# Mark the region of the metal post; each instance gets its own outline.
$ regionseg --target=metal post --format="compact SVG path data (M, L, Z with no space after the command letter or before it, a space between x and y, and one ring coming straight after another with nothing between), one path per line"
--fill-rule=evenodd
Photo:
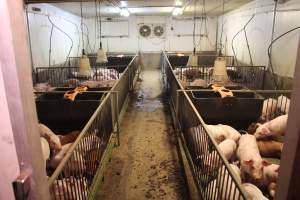
M275 200L287 200L285 199L294 200L299 199L300 191L299 192L300 184L300 161L299 157L300 149L300 123L299 119L300 103L300 41L299 39L298 47L298 51L295 70L294 79L294 86L292 94L292 99L290 107L287 128L287 132L285 136L285 144L282 152L280 169L279 178L277 184L277 191L276 195Z

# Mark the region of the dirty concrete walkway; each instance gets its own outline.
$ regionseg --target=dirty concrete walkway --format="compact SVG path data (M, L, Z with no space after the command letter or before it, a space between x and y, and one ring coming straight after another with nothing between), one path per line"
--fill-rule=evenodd
M131 99L128 109L121 124L121 146L114 149L111 162L108 166L101 189L97 195L97 199L106 200L132 200L155 199L173 200L180 199L188 199L183 176L176 149L176 142L171 124L171 119L161 93L161 86L160 73L159 69L142 71L140 76L141 80L137 83L134 94Z

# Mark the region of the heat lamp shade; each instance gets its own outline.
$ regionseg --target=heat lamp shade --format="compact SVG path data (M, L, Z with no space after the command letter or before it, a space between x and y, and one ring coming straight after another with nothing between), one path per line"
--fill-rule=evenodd
M97 52L97 56L96 63L107 63L108 62L106 52L101 48L99 48Z
M198 65L198 56L194 54L192 54L191 56L190 54L187 65L189 67L197 67Z
M90 73L91 68L89 59L87 55L82 55L81 59L80 57L79 73L80 75L84 75L88 76Z
M226 67L226 62L224 57L217 57L217 59L215 61L213 71L213 81L217 83L225 83L229 81L229 80Z

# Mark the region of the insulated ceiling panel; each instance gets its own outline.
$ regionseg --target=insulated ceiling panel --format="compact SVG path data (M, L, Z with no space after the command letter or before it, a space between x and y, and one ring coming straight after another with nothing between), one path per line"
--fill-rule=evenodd
M122 7L126 7L132 15L138 15L142 16L153 15L171 15L175 5L176 0L130 0L126 1L112 0L107 1L103 1L101 11L104 15L111 16L119 15L120 9ZM46 2L52 2L54 6L61 8L76 15L80 15L80 8L79 4L80 0L27 0L27 2L41 3ZM223 14L223 0L206 0L206 10L209 16L217 16ZM241 6L251 1L252 0L224 0L225 4L224 11L228 12ZM94 5L94 1L87 0L83 0L84 10L84 17L94 17L95 13ZM181 0L184 10L183 14L187 16L189 15L193 15L195 9L193 0ZM197 0L196 11L200 14L202 7L202 0Z

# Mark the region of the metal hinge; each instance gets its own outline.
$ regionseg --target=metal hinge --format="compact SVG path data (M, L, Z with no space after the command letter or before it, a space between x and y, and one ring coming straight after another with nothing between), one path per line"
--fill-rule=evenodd
M29 199L30 187L30 175L32 175L28 172L22 172L16 179L13 183L13 186L15 197L16 200L25 200Z

